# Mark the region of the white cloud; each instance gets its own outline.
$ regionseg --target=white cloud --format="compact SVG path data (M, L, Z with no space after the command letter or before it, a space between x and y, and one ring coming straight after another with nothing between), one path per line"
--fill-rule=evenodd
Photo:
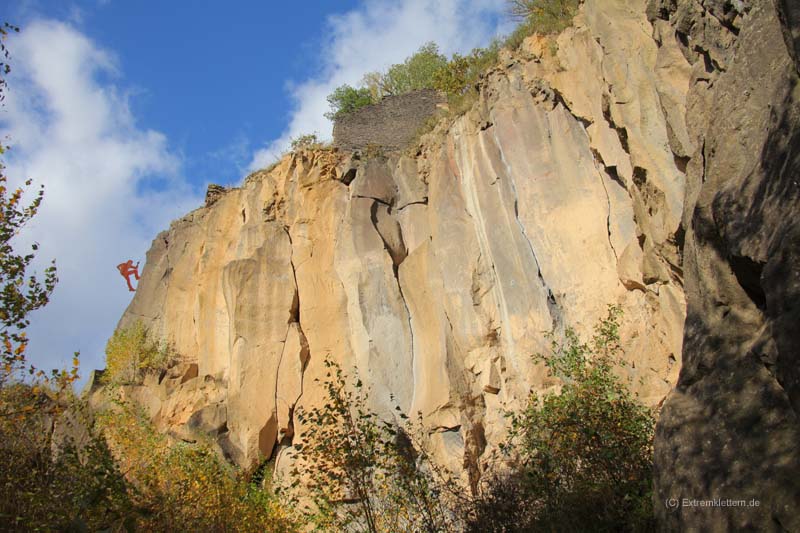
M8 154L6 174L13 180L33 179L36 185L45 184L45 197L38 214L24 231L19 246L35 241L41 245L38 254L40 272L51 258L57 259L59 282L49 305L32 316L30 356L37 365L46 368L64 365L74 351L82 351L82 371L103 366L103 347L132 295L114 266L129 258L142 261L152 238L175 218L201 203L180 175L181 160L169 151L164 134L138 127L127 102L127 95L114 83L120 76L116 59L68 24L40 19L29 24L13 41L13 70L4 110L0 111L0 128L13 148Z
M319 75L289 87L294 104L288 127L280 137L256 152L250 165L251 169L263 168L274 161L288 145L289 139L305 133L315 132L330 139L332 125L323 115L328 109L326 98L335 87L344 84L357 85L365 73L384 69L394 63L401 62L426 42L433 41L438 43L442 52L448 55L456 51L465 52L488 43L491 37L509 29L508 21L502 16L507 5L506 0L365 0L359 8L343 15L331 16L328 21L328 34L319 53L323 67Z

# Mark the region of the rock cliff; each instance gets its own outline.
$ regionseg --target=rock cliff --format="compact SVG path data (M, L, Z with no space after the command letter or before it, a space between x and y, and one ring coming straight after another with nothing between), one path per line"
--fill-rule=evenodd
M787 1L651 2L650 12L657 25L667 21L675 29L685 57L693 65L690 88L686 101L689 133L695 149L688 163L683 225L687 229L684 250L687 308L683 363L677 387L665 403L656 433L656 508L668 529L788 531L800 531L800 448L798 358L800 339L795 328L800 318L800 293L798 205L798 176L800 172L800 103L797 47L800 28L797 2ZM739 508L682 506L670 510L662 504L669 498L710 499L715 498L761 502L758 507Z
M389 415L395 402L408 414L421 412L441 459L457 470L464 464L478 472L481 457L503 437L503 410L517 406L532 390L554 386L530 357L548 348L543 333L570 325L588 333L609 304L620 304L625 312L625 337L631 373L644 399L655 406L678 379L684 314L680 250L685 160L694 150L682 108L692 72L674 38L659 47L642 2L588 2L574 24L551 45L546 39L530 38L519 54L505 53L499 66L486 74L478 101L467 114L427 135L416 153L372 157L333 150L303 151L289 155L272 169L253 173L240 188L213 192L207 205L182 218L154 240L136 295L120 325L139 319L171 343L187 362L162 380L158 397L150 400L153 417L169 429L204 418L206 409L224 413L223 449L238 463L249 466L277 452L279 468L301 428L293 417L294 408L318 402L326 356L356 371L371 389L376 408Z
M482 78L478 101L463 117L441 123L411 152L380 156L333 150L299 151L283 158L274 168L249 175L240 188L213 191L212 201L175 222L153 241L137 293L119 325L141 320L175 347L184 362L132 389L160 427L184 439L196 432L211 433L229 459L248 467L273 456L278 474L287 472L304 429L294 415L296 409L320 404L327 357L358 374L371 391L374 407L389 418L397 405L410 416L420 412L436 459L474 484L505 431L504 410L518 408L531 391L558 386L530 356L548 349L545 332L572 326L586 334L612 303L624 309L622 338L630 364L624 370L645 402L658 406L677 382L664 407L657 441L658 500L671 497L750 497L767 477L771 486L759 493L765 505L731 527L773 520L790 530L799 490L789 474L797 472L797 336L792 329L798 315L797 226L792 215L797 201L797 10L790 1L586 0L572 26L555 39L529 37L517 53L501 52L501 63ZM719 515L657 506L665 524L703 528Z

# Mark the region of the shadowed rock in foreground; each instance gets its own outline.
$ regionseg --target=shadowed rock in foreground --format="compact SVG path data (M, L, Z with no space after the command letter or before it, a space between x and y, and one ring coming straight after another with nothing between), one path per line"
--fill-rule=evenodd
M688 307L681 375L675 391L667 398L657 429L656 443L657 503L663 524L670 530L709 530L800 531L800 380L800 334L800 202L800 92L796 56L790 38L799 30L796 14L781 21L771 0L728 4L686 2L652 11L675 26L686 56L694 65L687 105L690 133L697 147L687 165L687 195L683 221L687 231L684 252L685 288ZM715 498L761 502L758 507L735 508L717 507L664 507L666 498L707 500ZM793 2L784 2L789 11L796 11Z

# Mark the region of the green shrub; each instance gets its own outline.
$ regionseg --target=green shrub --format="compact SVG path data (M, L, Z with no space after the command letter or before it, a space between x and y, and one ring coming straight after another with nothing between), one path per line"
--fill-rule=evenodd
M0 501L0 531L84 531L119 530L132 511L123 480L103 440L85 432L90 423L86 419L84 406L67 392L19 383L0 389L0 402L4 415L0 417L0 486L2 490Z
M468 55L453 54L452 59L436 71L434 75L434 88L449 95L458 95L470 90L484 72L496 64L501 46L499 40L493 40L487 48L476 48Z
M166 343L161 343L151 338L147 329L142 321L138 320L128 327L117 329L109 340L106 346L106 373L107 379L113 382L137 382L145 371L166 368L174 357Z
M327 98L331 110L323 115L330 120L335 120L345 115L372 103L373 99L368 88L355 88L346 84L336 88Z
M503 42L503 47L513 50L518 50L525 38L537 32L535 26L530 20L525 20L515 27L512 33L507 36Z
M429 41L402 63L392 65L385 73L370 73L365 76L363 82L374 100L378 101L385 96L405 94L417 90L434 88L434 79L436 72L447 65L447 58L439 52L438 45Z
M131 499L137 510L131 529L137 531L213 531L238 532L267 531L275 533L286 533L298 530L275 497L252 482L239 470L223 462L208 444L202 441L197 443L172 442L167 436L157 432L141 410L117 397L114 407L99 414L97 420L121 470L125 472Z
M378 415L367 407L367 396L359 379L350 388L341 367L326 359L325 364L329 370L324 384L327 395L325 404L308 412L298 411L298 417L306 429L292 474L296 487L301 477L307 477L305 488L310 494L316 509L306 509L315 525L322 531L367 531L371 533L405 531L434 532L455 531L455 516L445 506L445 490L453 491L452 486L433 474L435 468L422 447L414 445L410 433L392 422L381 420ZM404 420L408 418L397 409L399 418Z
M509 12L514 16L522 20L522 22L509 37L504 44L512 50L518 48L524 38L534 33L547 34L553 34L558 33L571 25L572 21L578 10L581 0L508 0Z
M291 139L290 142L291 151L296 151L300 149L311 149L320 148L324 145L319 139L316 133L309 134L303 134Z
M652 445L654 430L654 416L650 409L641 404L613 371L621 363L619 339L619 307L611 307L608 315L598 326L592 341L583 343L572 330L567 330L564 344L552 339L552 353L548 356L538 356L545 364L550 374L559 377L563 383L560 393L545 394L542 398L533 393L524 411L510 416L513 428L505 448L520 460L518 470L500 481L477 507L472 531L652 531ZM509 496L518 500L518 509L509 524L497 512L497 503L507 505Z
M363 77L360 88L354 88L348 85L339 86L328 98L331 110L324 115L332 121L371 103L376 103L386 96L399 95L422 89L436 89L447 96L451 116L458 116L470 108L478 93L476 84L482 73L496 64L502 43L495 39L488 47L473 49L471 53L466 55L454 54L449 61L440 51L437 44L433 42L427 43L402 63L392 65L386 72L370 72Z
M372 72L365 75L359 88L355 88L345 84L337 88L327 98L331 110L324 115L331 120L335 120L364 106L379 102L384 96L399 95L421 89L434 88L434 74L447 63L446 57L439 53L438 46L432 42L428 42L402 63L392 65L385 73L377 72Z
M478 81L483 74L497 63L501 45L498 40L494 40L487 48L476 48L468 55L453 54L451 60L437 70L434 75L434 88L445 94L448 100L448 107L450 116L458 116L469 110L477 99L479 92Z
M435 89L447 94L451 115L457 116L470 108L477 95L475 85L481 74L497 63L499 50L504 47L515 51L525 38L533 33L550 34L558 33L570 25L582 0L508 0L510 14L520 19L520 24L504 41L494 40L487 48L477 48L467 55L454 54L449 60L440 52L437 43L428 42L403 62L390 66L386 72L369 72L362 78L361 87L355 88L346 84L336 88L327 98L331 110L324 115L331 120L335 120L364 106L378 102L386 96L399 95L421 89Z

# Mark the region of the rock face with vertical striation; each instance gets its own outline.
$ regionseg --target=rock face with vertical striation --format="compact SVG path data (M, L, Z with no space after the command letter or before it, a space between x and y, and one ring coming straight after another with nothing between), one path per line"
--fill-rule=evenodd
M678 381L663 409L657 440L658 497L758 497L759 479L770 479L761 511L730 522L730 527L764 524L767 516L789 530L794 523L784 510L797 508L797 426L796 303L797 227L795 218L797 162L797 13L791 2L586 0L573 24L555 40L534 36L483 76L477 101L467 113L425 135L414 153L388 150L388 156L338 150L302 150L286 156L273 168L251 174L239 188L213 190L213 201L177 221L154 240L136 296L119 324L142 320L194 367L149 379L137 393L161 428L188 439L194 430L212 434L225 456L247 468L273 456L277 473L288 473L304 430L294 413L323 402L326 357L359 376L370 390L373 407L389 419L397 411L420 414L436 459L474 485L506 431L505 411L521 406L532 390L547 390L557 385L531 356L548 350L545 332L572 326L585 335L613 303L624 309L622 340L630 364L623 370L645 402L657 406ZM656 503L666 526L704 528L723 511L668 510ZM685 333L684 274L689 307Z
M558 37L557 52L538 37L528 39L519 54L504 53L501 64L486 74L478 101L468 113L425 137L414 155L397 151L386 157L333 150L301 151L285 157L274 169L253 173L240 188L215 190L213 201L176 222L153 242L138 291L120 325L140 319L197 367L197 375L151 403L151 413L164 429L185 436L188 417L167 416L167 405L186 399L197 413L195 427L214 427L221 452L247 468L269 457L277 457L277 472L288 472L293 446L304 433L294 411L321 403L326 357L359 375L370 389L373 407L388 417L397 405L407 414L421 413L438 460L475 483L484 467L483 461L505 435L504 411L521 406L532 389L543 390L557 385L531 357L549 348L544 333L571 325L586 334L613 303L625 309L623 336L631 364L625 370L646 403L657 405L675 382L680 362L684 310L680 250L685 158L693 151L683 107L691 71L677 44L659 47L642 5L621 1L585 4L573 27ZM215 385L208 406L223 404L224 410L198 404L195 382Z

